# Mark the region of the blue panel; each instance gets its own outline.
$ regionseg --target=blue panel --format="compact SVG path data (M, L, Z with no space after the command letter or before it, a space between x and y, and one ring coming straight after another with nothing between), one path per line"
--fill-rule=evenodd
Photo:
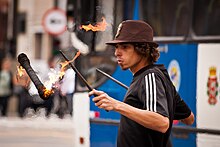
M139 0L135 0L134 8L133 19L134 20L139 20Z
M196 81L197 61L197 45L195 44L170 44L166 45L160 45L164 50L164 52L161 52L161 56L158 62L159 63L164 64L167 68L168 69L170 64L172 60L176 60L179 64L180 71L181 75L180 81L179 90L180 95L189 106L195 115L195 119L196 117ZM184 139L178 138L176 138L174 133L174 137L172 138L173 144L173 146L175 146L182 147L180 146L196 147L196 136L195 134L191 134ZM195 127L196 125L196 121L193 125ZM180 123L176 125L185 125Z
M194 134L180 134L177 136L176 134L176 137L173 133L171 136L173 147L187 147L185 146L190 147L196 147L196 135Z
M116 126L109 125L91 124L90 127L90 139L91 147L115 147L116 145L117 133L118 127ZM111 80L108 80L100 87L97 89L104 91L109 95L112 97L121 101L123 101L124 96L126 92L126 89L117 84ZM123 72L119 66L116 69L116 70L112 76L113 77L128 86L129 86L132 79L132 73L128 70L124 71ZM90 98L90 110L95 111L99 111L100 113L100 118L117 119L121 118L120 117L120 114L115 112L109 111L111 112L107 112L96 107Z
M89 146L94 147L114 147L116 146L117 136L118 128L117 126L109 125L92 124L91 123L91 127L90 131L91 129L90 140L91 140L90 144L92 144Z

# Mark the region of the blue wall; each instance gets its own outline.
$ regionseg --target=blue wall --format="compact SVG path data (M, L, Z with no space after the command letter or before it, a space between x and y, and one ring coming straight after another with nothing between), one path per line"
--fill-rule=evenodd
M181 75L179 90L180 95L189 106L193 112L196 119L196 81L197 61L197 44L162 44L159 46L165 50L161 52L161 56L159 59L158 63L161 63L165 65L168 70L169 66L169 65L172 60L176 60L179 64L180 71ZM187 146L188 147L196 147L196 135L194 134L190 134L187 136L185 136L177 134L172 134L172 138L173 146L183 147ZM196 120L193 125L195 128L196 124ZM179 123L176 125L183 125L185 124Z

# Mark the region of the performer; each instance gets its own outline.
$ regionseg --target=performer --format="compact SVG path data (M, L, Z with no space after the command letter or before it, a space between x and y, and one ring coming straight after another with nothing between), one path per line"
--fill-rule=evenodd
M194 124L194 115L190 109L177 92L169 77L168 73L164 66L155 64L160 56L157 43L153 41L153 31L150 25L143 21L137 20L128 20L122 22L119 26L114 40L106 43L115 47L115 55L120 66L123 70L130 69L133 75L133 79L129 88L126 94L123 102L117 100L107 94L107 93L93 89L93 90L89 92L89 96L94 95L93 101L97 107L110 111L115 111L121 114L120 124L118 133L117 144L118 147L166 147L170 134L173 120L175 119L179 120L188 125Z

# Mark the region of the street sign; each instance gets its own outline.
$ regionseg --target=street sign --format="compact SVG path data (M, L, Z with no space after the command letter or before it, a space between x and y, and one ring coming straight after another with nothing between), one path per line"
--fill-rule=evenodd
M42 22L43 27L46 32L52 35L59 35L61 34L66 30L67 20L65 12L61 9L57 8L52 8L54 9L50 9L47 11L46 12L43 17Z

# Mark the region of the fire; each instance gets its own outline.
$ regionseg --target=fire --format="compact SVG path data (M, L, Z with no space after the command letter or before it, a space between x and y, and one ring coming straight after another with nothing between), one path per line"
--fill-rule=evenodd
M46 88L46 90L50 90L55 84L56 86L56 82L60 80L65 74L65 70L64 70L67 65L75 60L80 54L79 50L71 61L60 62L62 63L60 63L61 65L61 69L58 71L54 70L56 69L51 69L51 71L49 74L48 72L49 80L44 83L44 84Z
M76 58L80 56L80 51L78 51L72 60L63 62L64 63L60 63L62 67L61 68L61 72L64 72L64 68L70 63L75 61Z
M48 73L49 77L49 80L44 83L44 84L46 88L45 90L44 88L44 96L47 97L53 93L54 93L54 91L50 89L55 86L56 88L56 82L58 81L64 76L65 72L65 67L70 63L76 60L76 58L80 56L80 51L78 51L72 60L59 63L61 64L61 68L60 71L57 72L57 71L53 69L52 68L50 73Z
M16 78L16 82L15 80L16 84L20 83L18 84L25 87L27 87L29 86L30 79L29 79L25 69L20 65L17 65L16 68L16 76L15 74Z
M102 21L97 23L97 24L93 26L94 25L88 24L90 25L82 25L81 28L85 29L87 31L91 30L94 31L105 31L106 27L107 27L107 23L104 17L102 17Z
M59 71L54 70L56 69L51 69L49 73L48 72L49 80L45 82L44 83L44 84L46 88L46 90L50 90L54 85L54 83L55 85L58 80L59 82L59 79L66 73Z
M49 97L50 95L54 93L54 91L50 89L47 89L47 88L43 90L44 93L43 94L45 98Z
M64 76L65 72L65 70L64 70L67 65L72 62L76 60L75 59L79 56L80 56L80 52L78 51L72 60L63 62L64 63L60 63L61 65L61 66L60 70L50 69L50 70L49 74L48 72L49 80L45 81L44 83L43 94L45 98L47 98L52 94L54 93L54 89L52 88L57 88L57 85L56 85L59 80ZM26 73L25 69L21 66L17 66L17 77L21 77L25 75Z
M18 76L22 77L25 73L25 69L21 66L17 66L17 70Z
M18 81L18 78L24 76L25 74L25 69L21 66L17 66L17 77L18 75L17 79ZM54 91L50 89L52 88L47 87L44 89L43 90L44 94L43 92L44 96L45 97L49 97Z

